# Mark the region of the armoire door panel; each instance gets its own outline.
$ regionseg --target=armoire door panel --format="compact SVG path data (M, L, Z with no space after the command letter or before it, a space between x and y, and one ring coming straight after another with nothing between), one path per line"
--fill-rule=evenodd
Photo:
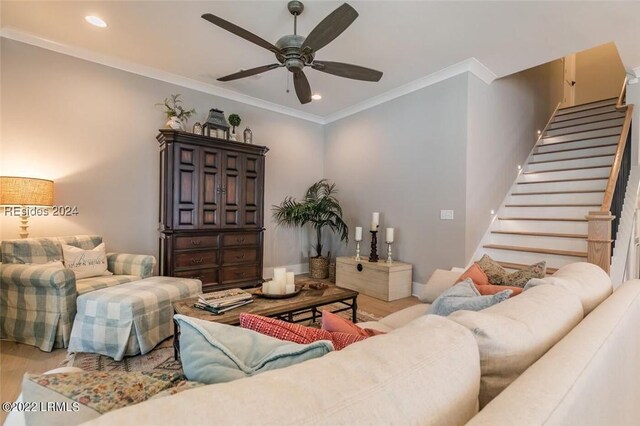
M178 195L178 202L181 204L192 204L194 200L195 175L194 171L188 170L181 170L179 176L180 185L180 189Z
M202 191L200 211L200 215L201 221L200 226L207 229L216 228L220 226L219 214L220 210L219 202L221 189L220 186L220 151L203 148L201 151L202 162Z
M198 215L197 210L198 190L199 184L198 180L197 148L181 144L177 144L175 150L174 170L173 217L173 227L176 229L192 229L198 226Z

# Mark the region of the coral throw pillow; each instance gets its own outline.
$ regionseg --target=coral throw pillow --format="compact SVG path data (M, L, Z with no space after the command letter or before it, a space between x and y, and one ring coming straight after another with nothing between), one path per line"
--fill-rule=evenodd
M381 334L385 334L385 332L367 328L361 328L352 322L329 311L323 310L322 313L322 329L331 332L338 332L368 337Z
M458 278L457 282L463 281L467 278L471 278L471 279L476 286L487 285L491 284L490 283L486 273L479 267L477 263L474 262L472 266L471 266Z
M505 290L512 290L513 292L510 297L520 294L524 289L520 287L511 286L495 285L490 284L488 285L475 285L481 295L493 295Z
M301 344L308 344L320 340L329 340L333 345L335 350L340 350L349 345L366 339L369 336L365 336L340 332L330 332L326 330L318 329L280 320L247 313L240 313L240 326L274 338Z

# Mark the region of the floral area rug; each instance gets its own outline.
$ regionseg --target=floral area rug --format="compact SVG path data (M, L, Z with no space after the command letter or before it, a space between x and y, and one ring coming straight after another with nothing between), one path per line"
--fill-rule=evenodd
M149 353L142 355L126 357L121 361L115 361L110 357L98 354L90 353L71 353L67 358L60 366L78 367L86 371L110 371L119 372L140 371L164 373L182 373L182 364L174 359L173 336L162 342ZM356 315L358 322L375 321L381 319L364 311L358 310ZM302 324L312 327L321 327L319 318L313 323L310 321ZM351 320L351 310L338 313L342 317ZM324 309L335 310L342 306L337 305L329 305Z

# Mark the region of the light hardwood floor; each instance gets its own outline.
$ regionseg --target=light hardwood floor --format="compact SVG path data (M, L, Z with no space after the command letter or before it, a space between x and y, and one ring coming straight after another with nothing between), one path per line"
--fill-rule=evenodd
M66 358L67 354L66 349L56 349L50 353L44 352L35 347L8 341L0 341L0 402L14 401L20 392L22 378L25 372L36 373L41 373L59 366ZM419 303L418 299L414 297L405 298L391 302L387 302L364 295L358 295L358 309L379 317L383 317L397 311ZM0 411L0 424L4 422L7 414Z

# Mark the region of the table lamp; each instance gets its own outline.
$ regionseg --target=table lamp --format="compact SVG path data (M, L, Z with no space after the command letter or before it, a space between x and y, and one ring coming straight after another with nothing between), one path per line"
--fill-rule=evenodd
M33 178L0 176L0 205L7 206L20 206L20 238L28 238L28 221L29 215L26 206L53 206L53 181L49 180Z

